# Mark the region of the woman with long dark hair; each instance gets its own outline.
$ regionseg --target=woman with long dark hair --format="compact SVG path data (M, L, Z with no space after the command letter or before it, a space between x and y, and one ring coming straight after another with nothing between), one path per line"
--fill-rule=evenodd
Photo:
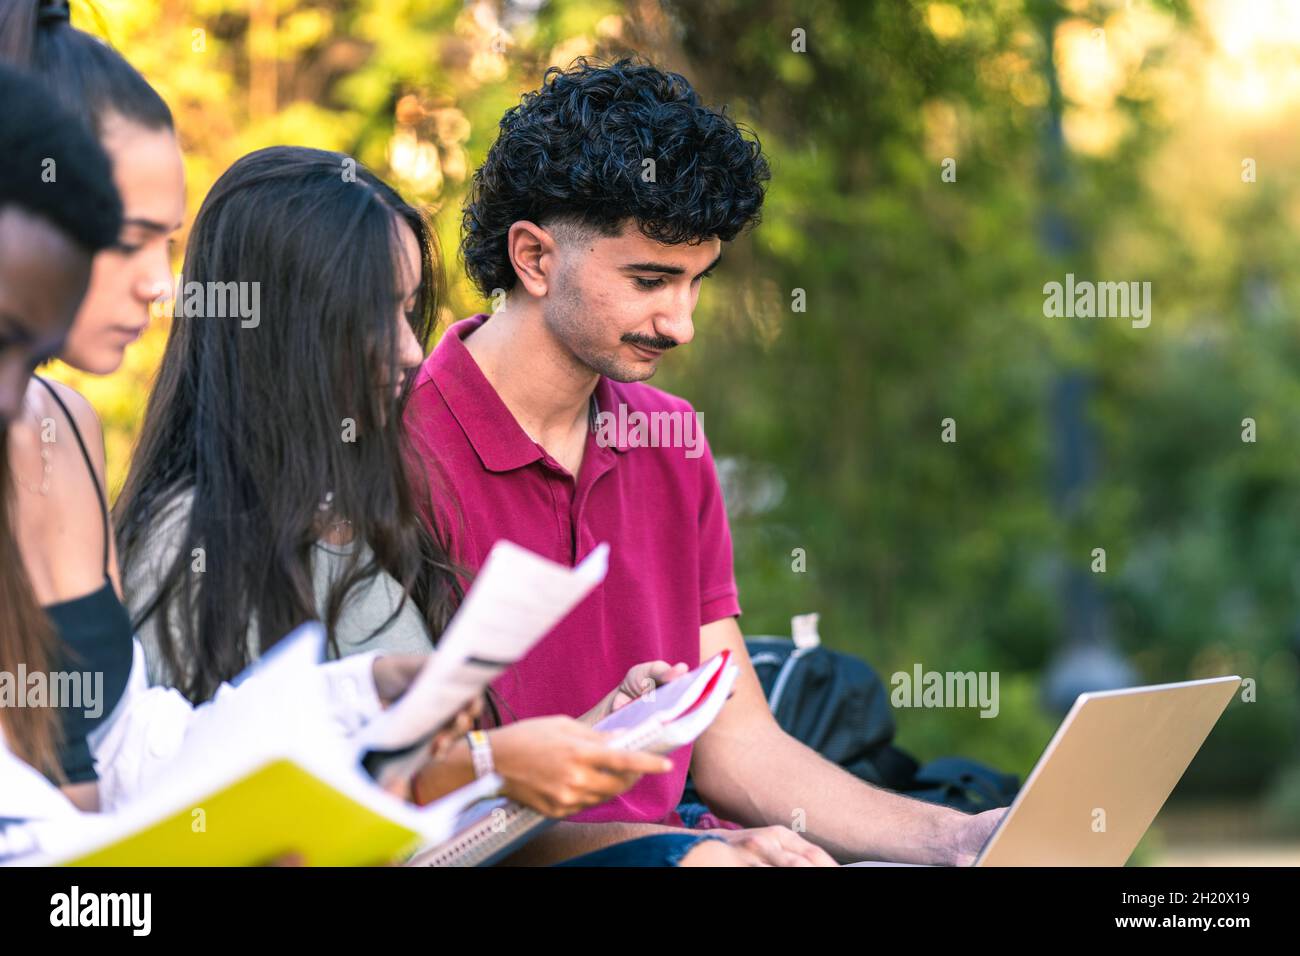
M417 211L350 158L313 150L276 148L246 156L219 179L205 200L191 232L170 336L116 515L129 606L150 660L150 676L201 702L302 620L321 618L335 654L371 648L428 653L459 598L459 584L443 546L417 519L411 491L403 476L398 418L406 369L420 363L433 320L436 273L432 235Z

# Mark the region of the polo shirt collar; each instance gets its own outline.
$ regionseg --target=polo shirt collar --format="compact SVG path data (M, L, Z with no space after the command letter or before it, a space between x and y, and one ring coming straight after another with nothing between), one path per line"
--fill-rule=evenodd
M484 375L465 345L463 340L489 318L481 314L456 322L446 330L428 361L430 377L486 468L494 473L516 469L542 458L542 450L525 433Z
M429 377L438 390L486 469L495 472L503 472L521 468L544 457L544 451L525 433L477 364L463 341L489 318L486 314L479 314L455 323L446 330L427 363ZM600 376L594 393L598 408L616 413L620 400L608 378ZM622 444L609 446L621 452L628 450Z

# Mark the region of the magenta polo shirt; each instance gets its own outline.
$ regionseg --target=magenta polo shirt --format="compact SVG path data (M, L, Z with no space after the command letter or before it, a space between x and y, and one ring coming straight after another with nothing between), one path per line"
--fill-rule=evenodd
M714 464L701 432L695 428L695 448L667 447L666 417L658 416L660 446L646 446L657 434L651 428L638 433L636 412L695 414L687 402L644 384L623 384L601 377L594 392L598 410L614 416L602 436L590 432L577 481L522 430L479 368L462 340L489 318L479 315L454 324L444 335L417 375L404 421L422 455L437 455L442 471L430 480L450 489L460 516L448 519L454 559L476 571L497 539L508 539L557 562L572 566L603 541L612 547L606 580L524 658L493 685L508 707L505 720L559 714L579 716L615 687L635 663L658 659L699 664L701 625L741 613L733 574L731 537ZM648 776L621 797L574 817L588 821L673 822L688 768L690 747L674 752L672 772ZM438 502L435 513L446 516L445 502Z

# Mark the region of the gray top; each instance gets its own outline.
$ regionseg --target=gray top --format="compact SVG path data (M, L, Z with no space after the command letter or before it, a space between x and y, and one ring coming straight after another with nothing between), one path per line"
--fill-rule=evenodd
M430 653L433 646L423 620L412 601L408 599L395 619L382 632L374 633L391 615L401 599L401 587L391 575L381 571L366 584L353 589L340 614L335 636L341 656L378 649L386 653ZM186 492L165 507L135 559L123 569L122 582L126 605L133 619L154 595L158 580L177 557L193 494ZM314 554L313 575L318 614L324 618L330 583L342 574L348 556L359 546L356 542L344 545L317 543ZM177 682L166 666L160 649L156 614L141 623L137 635L144 648L150 685L174 686ZM252 622L247 636L249 661L256 659L259 645L256 621ZM173 631L179 626L179 611L174 602L168 611ZM363 564L369 557L369 547L362 544L364 551L359 560Z

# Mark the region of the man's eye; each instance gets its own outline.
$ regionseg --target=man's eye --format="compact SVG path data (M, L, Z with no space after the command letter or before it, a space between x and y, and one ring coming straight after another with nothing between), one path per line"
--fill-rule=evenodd
M662 278L649 279L642 277L633 277L640 288L649 290L659 288L663 285L665 280Z

